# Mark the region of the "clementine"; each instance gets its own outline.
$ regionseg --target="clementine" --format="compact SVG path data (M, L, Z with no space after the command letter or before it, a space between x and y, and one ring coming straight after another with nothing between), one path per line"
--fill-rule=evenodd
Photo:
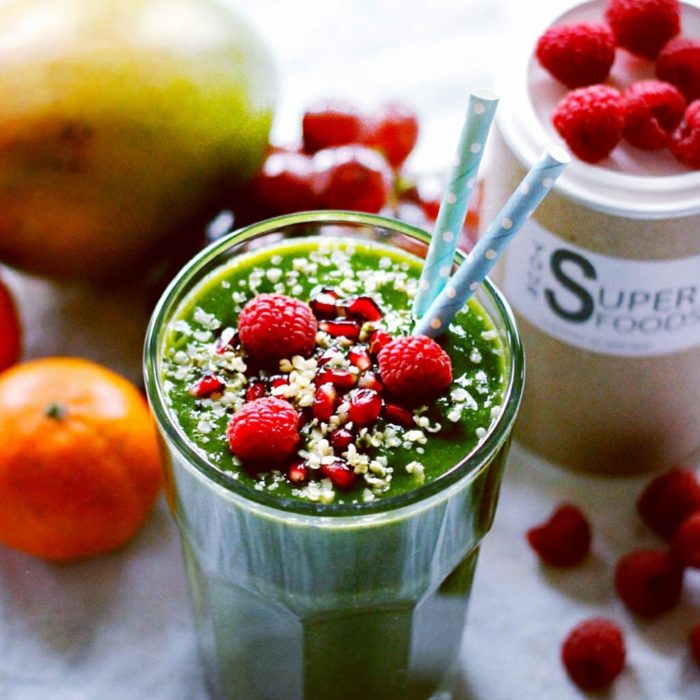
M10 547L48 560L65 561L108 552L125 544L143 524L153 505L162 482L162 468L156 432L146 404L136 387L110 370L84 359L63 357L36 360L16 365L0 375L0 542Z
M21 339L21 334L20 325L15 305L12 297L9 291L4 284L0 280L0 372L15 363L18 359L20 351Z

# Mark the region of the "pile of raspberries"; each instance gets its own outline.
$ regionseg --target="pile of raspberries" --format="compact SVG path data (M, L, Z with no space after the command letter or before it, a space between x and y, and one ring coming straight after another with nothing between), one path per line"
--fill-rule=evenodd
M536 56L541 65L556 79L571 89L554 110L552 123L573 153L584 162L595 163L607 157L623 138L635 147L646 150L668 149L681 162L693 169L700 169L700 41L681 35L680 0L609 0L605 12L605 22L554 25L539 38L536 48ZM641 80L621 90L606 84L618 48L626 50L638 57L655 62L655 79Z
M613 581L617 595L632 613L647 619L655 618L671 610L680 601L685 568L700 569L700 483L693 469L676 466L651 481L637 499L637 510L644 523L668 545L662 548L634 550L620 558L615 567ZM600 616L584 620L573 629L564 641L561 650L562 661L571 679L583 690L595 691L607 688L624 669L626 653L623 631L615 621ZM574 567L588 556L591 543L591 526L585 515L576 505L565 503L557 507L548 520L528 530L525 536L544 564L561 567ZM690 630L688 642L693 659L700 666L700 622Z

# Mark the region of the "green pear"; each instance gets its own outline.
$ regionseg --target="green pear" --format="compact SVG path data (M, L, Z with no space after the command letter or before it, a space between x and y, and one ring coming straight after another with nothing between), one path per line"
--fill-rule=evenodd
M62 278L93 280L134 275L144 260L166 254L192 230L192 222L200 222L252 176L263 159L271 126L276 84L271 58L255 33L232 9L218 0L0 0L0 260L26 271Z

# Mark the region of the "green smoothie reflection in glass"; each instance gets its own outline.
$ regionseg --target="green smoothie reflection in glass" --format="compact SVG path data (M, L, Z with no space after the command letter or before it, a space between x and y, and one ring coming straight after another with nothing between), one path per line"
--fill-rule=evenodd
M237 699L428 698L449 683L461 639L479 543L492 522L510 432L522 391L523 357L510 312L497 291L486 282L438 342L406 338L413 324L411 309L427 241L426 234L403 224L372 215L315 211L256 224L217 243L195 258L169 287L154 314L146 343L147 390L170 456L169 501L182 538L208 683L214 697Z

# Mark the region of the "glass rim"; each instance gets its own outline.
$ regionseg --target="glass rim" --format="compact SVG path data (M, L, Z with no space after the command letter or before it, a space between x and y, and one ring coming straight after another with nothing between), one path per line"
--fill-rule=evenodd
M416 239L425 245L429 245L430 235L413 225L384 216L341 210L324 210L303 212L275 217L243 227L223 236L200 251L176 274L160 297L152 313L146 333L143 358L143 366L146 392L151 409L165 440L171 443L186 463L215 484L244 499L275 510L300 515L329 516L360 516L385 513L423 501L443 491L469 475L475 477L490 461L509 434L521 401L524 383L524 352L512 310L498 288L487 278L480 287L494 306L504 326L504 345L509 353L510 359L502 405L504 409L490 425L485 436L475 447L436 479L401 494L383 497L367 502L347 504L336 503L322 504L272 494L249 487L212 464L194 447L167 407L159 375L158 362L163 332L181 302L193 288L192 282L201 270L232 247L290 225L309 224L335 225L352 224L387 229ZM465 260L467 255L458 249L454 255L457 265Z

